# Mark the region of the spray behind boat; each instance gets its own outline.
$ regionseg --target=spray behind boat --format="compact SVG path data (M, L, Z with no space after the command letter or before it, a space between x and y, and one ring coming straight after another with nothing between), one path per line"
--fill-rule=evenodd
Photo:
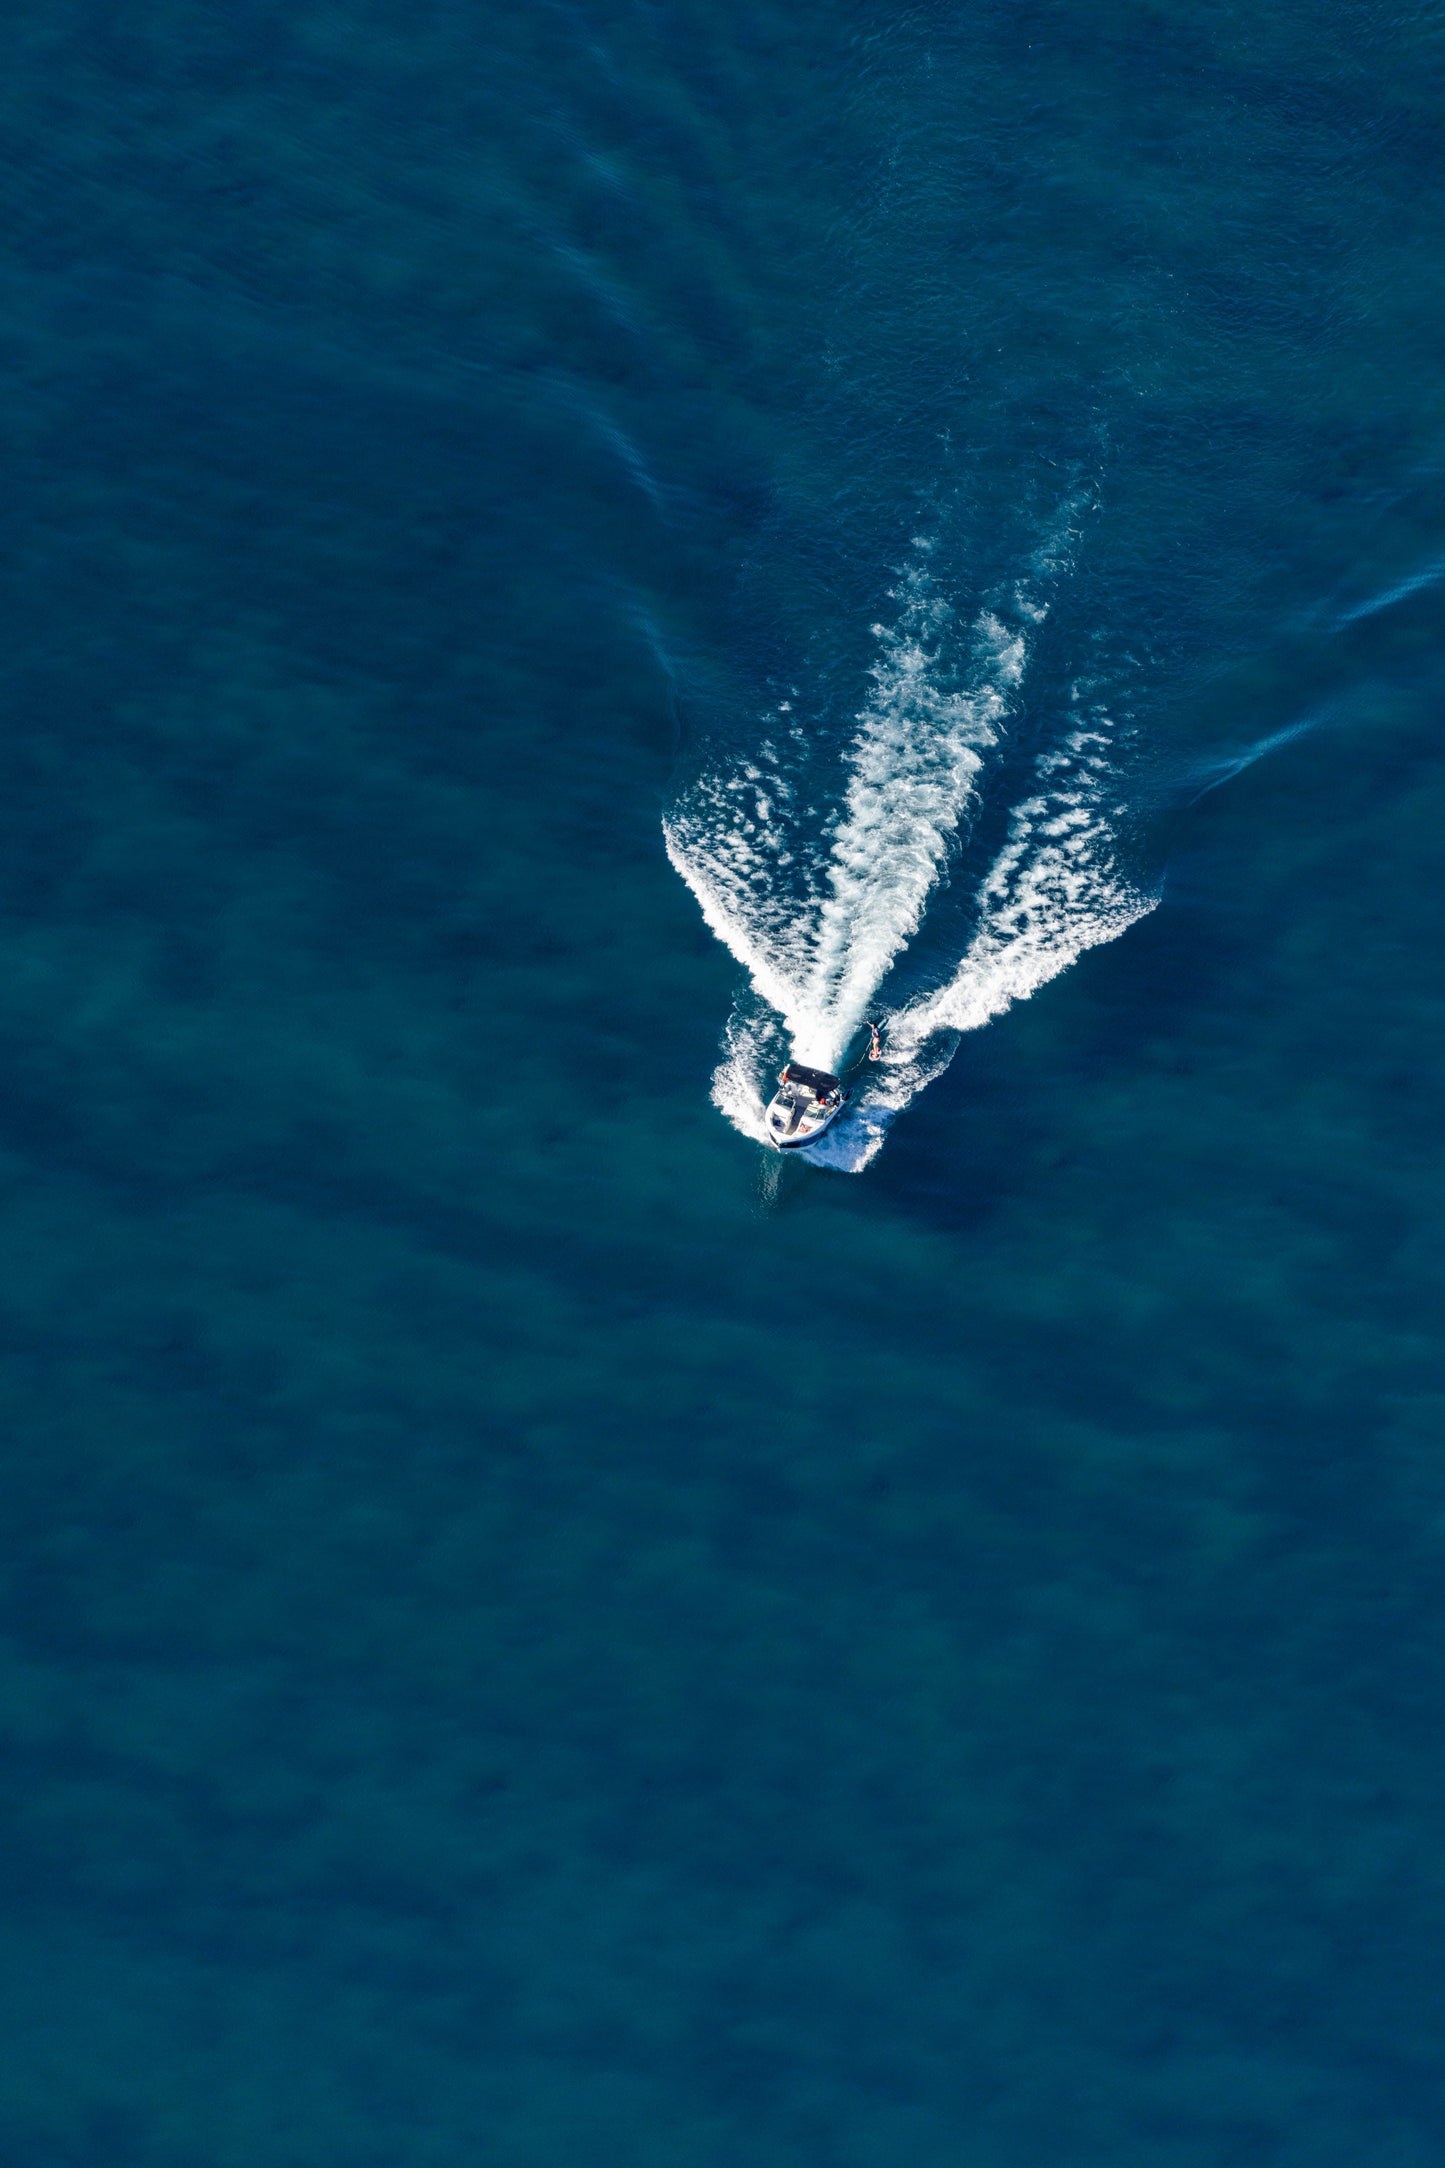
M768 1105L764 1116L767 1140L779 1150L797 1149L816 1140L833 1124L853 1095L837 1074L791 1060L779 1071L779 1088ZM864 1056L873 1062L882 1058L880 1026L870 1021L864 1028L868 1035L866 1049L859 1035L851 1042L842 1065L845 1074L859 1066Z

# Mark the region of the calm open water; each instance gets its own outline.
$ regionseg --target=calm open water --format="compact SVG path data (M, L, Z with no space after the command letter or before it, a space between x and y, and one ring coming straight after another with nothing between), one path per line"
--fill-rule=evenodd
M976 0L974 5L278 0L18 0L1 91L5 734L0 783L0 1306L1 2168L1437 2168L1445 2152L1445 1410L1439 897L1445 858L1445 20L1394 0ZM792 1001L825 1054L864 1009L944 1020L880 1117L826 1168L769 1160L747 1134Z

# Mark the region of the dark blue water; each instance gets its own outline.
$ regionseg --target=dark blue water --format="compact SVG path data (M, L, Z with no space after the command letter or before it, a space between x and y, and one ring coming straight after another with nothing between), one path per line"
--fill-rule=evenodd
M26 4L12 15L3 104L4 765L0 777L0 1180L4 1181L0 2168L1434 2168L1445 2152L1445 1491L1438 901L1445 853L1445 99L1439 14L1366 0L868 7L382 4ZM883 1012L891 1050L823 1167L771 1159L746 1135L778 1052Z

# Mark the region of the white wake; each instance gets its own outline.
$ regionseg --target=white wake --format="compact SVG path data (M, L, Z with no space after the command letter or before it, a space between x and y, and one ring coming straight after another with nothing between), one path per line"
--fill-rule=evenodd
M897 623L873 628L880 647L831 820L812 803L806 775L807 738L785 702L770 720L774 730L751 759L706 774L663 825L670 859L697 898L708 924L748 972L753 998L739 1001L728 1024L712 1097L740 1131L765 1142L763 1112L780 1055L836 1070L870 1016L885 1022L885 1059L865 1069L848 1111L805 1157L856 1172L876 1154L893 1119L949 1061L960 1038L1053 978L1087 948L1113 938L1153 906L1118 866L1117 728L1103 706L1078 690L1062 741L1036 758L1029 793L1011 810L1006 841L977 891L973 936L949 979L935 990L889 1007L884 980L919 928L952 846L974 813L986 756L1006 727L1026 671L1030 638L1047 607L1021 587L992 600L961 637L952 610L937 594L923 543L896 593Z

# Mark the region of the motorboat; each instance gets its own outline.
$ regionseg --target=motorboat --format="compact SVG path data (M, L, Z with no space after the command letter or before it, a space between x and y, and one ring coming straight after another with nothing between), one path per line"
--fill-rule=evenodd
M765 1123L768 1140L779 1150L800 1148L817 1140L834 1122L851 1096L834 1074L790 1061L779 1073L779 1088L766 1108Z

